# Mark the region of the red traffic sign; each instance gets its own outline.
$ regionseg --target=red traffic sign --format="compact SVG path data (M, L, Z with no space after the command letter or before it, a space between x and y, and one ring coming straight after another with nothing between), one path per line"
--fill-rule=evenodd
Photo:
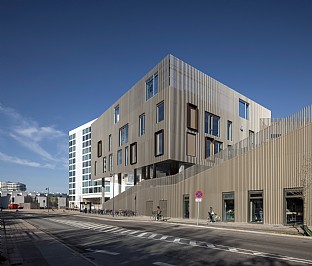
M195 193L195 197L198 198L202 198L204 194L202 190L196 190Z

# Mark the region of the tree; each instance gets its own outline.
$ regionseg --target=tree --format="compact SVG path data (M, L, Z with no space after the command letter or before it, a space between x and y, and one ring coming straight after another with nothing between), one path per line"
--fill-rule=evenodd
M309 193L311 193L312 185L312 154L309 155L304 157L303 163L301 166L299 174L300 180L300 185L302 188L302 193L304 212L304 224L306 225L308 221L307 216L307 204Z

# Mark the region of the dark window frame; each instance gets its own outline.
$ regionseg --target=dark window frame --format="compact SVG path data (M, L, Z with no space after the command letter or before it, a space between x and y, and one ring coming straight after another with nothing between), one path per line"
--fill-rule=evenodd
M164 155L164 130L162 129L160 130L156 132L155 131L154 140L155 156L156 157L158 157ZM157 143L158 145L157 138L158 134L162 134L162 138L161 142L162 152L158 154L157 151Z

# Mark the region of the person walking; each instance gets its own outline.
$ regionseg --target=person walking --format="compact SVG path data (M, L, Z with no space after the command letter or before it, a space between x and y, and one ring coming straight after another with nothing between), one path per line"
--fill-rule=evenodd
M161 211L160 206L157 206L156 215L156 219L159 220L160 220L161 216Z
M208 212L208 216L210 220L210 223L215 222L214 219L214 212L212 207L210 207L210 211Z

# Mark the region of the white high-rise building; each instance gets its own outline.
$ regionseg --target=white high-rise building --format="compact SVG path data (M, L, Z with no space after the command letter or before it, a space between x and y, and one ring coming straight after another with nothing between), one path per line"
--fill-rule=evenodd
M95 208L100 208L101 201L102 195L102 180L91 180L91 124L96 120L93 120L70 131L69 134L69 208L84 208L90 201L92 206L95 206Z

